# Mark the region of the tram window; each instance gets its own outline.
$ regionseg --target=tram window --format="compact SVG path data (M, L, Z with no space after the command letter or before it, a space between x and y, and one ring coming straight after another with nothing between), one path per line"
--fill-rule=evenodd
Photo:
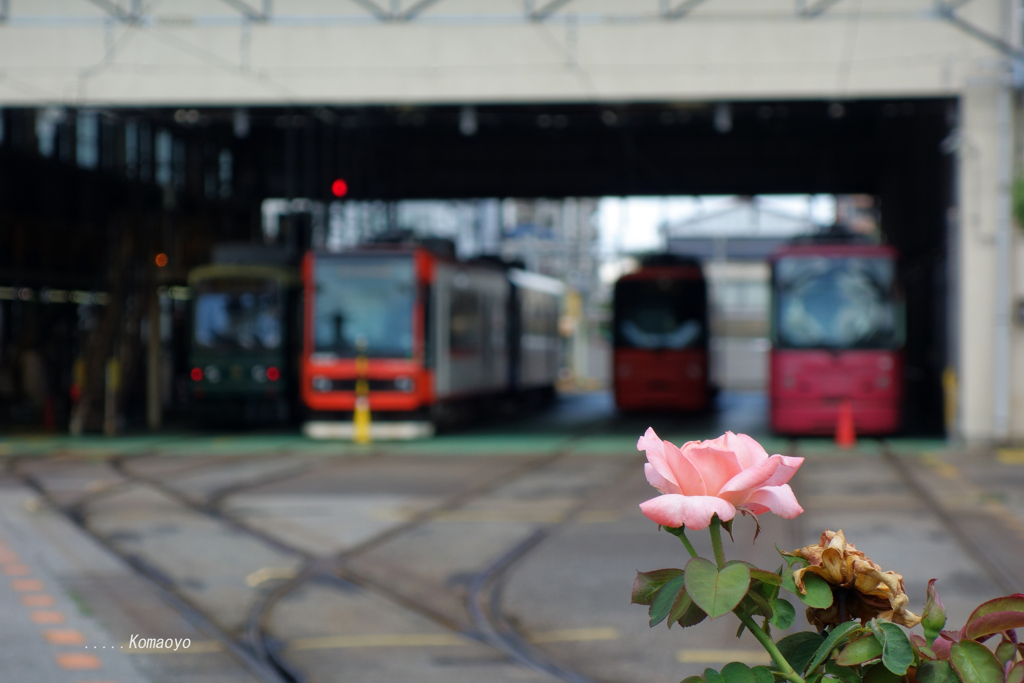
M196 345L205 349L226 351L249 350L268 350L280 348L282 340L282 303L278 286L273 279L211 279L198 283L196 287L194 337Z
M706 290L703 282L691 280L631 280L619 282L615 292L615 313L616 319L614 332L615 346L654 349L677 349L698 347L706 343L706 319L707 315Z
M480 311L478 296L475 291L453 288L451 292L450 317L450 353L454 356L471 356L480 353L483 334L483 321Z
M403 257L319 257L315 267L315 352L339 357L354 357L357 353L357 341L365 340L367 355L372 357L411 358L413 351L413 310L415 291L412 259Z
M783 257L776 262L775 271L777 343L782 348L895 348L900 346L898 316L894 276L894 263L891 259L874 257Z

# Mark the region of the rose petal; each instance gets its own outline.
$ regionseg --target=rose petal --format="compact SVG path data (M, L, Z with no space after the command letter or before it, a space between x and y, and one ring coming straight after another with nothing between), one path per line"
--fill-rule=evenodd
M735 517L735 507L723 499L712 496L687 496L676 494L665 494L639 504L643 514L653 521L664 526L677 527L684 525L689 529L701 530L708 527L712 517L716 513L725 522Z
M745 469L732 478L719 490L718 495L726 498L735 504L740 504L749 499L754 490L763 485L773 476L781 463L780 456L775 456L758 465Z
M679 448L670 442L660 439L652 428L648 428L644 436L639 439L637 449L646 451L648 461L661 477L675 485L678 490L673 492L688 495L706 495L704 480L697 468L682 455Z
M734 452L714 447L707 446L708 442L697 443L692 444L681 452L689 462L693 464L703 479L706 495L716 495L726 483L740 472L741 468Z
M767 481L763 483L763 486L778 486L787 483L803 463L804 458L794 456L774 455L770 458L777 458L781 459L781 463L773 476Z
M798 502L791 488L787 483L781 486L763 487L754 492L747 501L746 505L757 504L763 505L772 512L786 519L793 519L804 511Z
M653 429L649 427L643 436L638 440L637 449L645 451L648 461L661 476L673 483L678 484L673 473L666 460L664 449L665 442L657 436Z
M769 456L763 447L753 438L745 434L734 434L727 432L729 448L735 451L741 467L748 468L762 463L767 460Z
M681 493L680 488L674 483L662 476L650 463L645 463L645 474L649 483L664 494L677 494Z

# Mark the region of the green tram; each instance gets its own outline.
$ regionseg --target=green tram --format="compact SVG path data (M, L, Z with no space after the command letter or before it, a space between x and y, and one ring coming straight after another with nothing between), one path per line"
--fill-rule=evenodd
M292 412L297 403L296 368L300 338L298 324L301 315L299 276L297 268L281 265L254 265L228 263L199 266L190 272L188 280L192 293L192 318L189 360L191 393L197 417L208 420L255 422L286 422L296 417Z

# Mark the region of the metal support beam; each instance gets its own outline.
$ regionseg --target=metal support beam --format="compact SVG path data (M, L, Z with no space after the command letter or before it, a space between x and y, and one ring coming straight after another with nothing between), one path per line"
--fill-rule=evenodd
M87 0L92 4L102 9L112 16L123 22L131 24L136 23L139 21L138 4L133 2L132 5L133 10L126 10L116 3L111 0Z
M819 16L829 9L833 5L840 1L838 0L821 0L808 4L803 0L798 3L798 15L804 18L814 18Z
M670 0L664 0L661 4L661 10L660 14L662 18L671 20L683 18L687 14L701 4L707 0L684 0L672 8Z
M386 21L390 20L394 17L390 12L376 4L373 0L351 0L351 1L365 10L381 21Z
M1020 62L1024 62L1024 51L1001 38L957 16L953 9L947 8L947 3L937 1L936 10L938 16L969 35L987 44L1004 55Z
M544 5L540 7L538 7L528 14L528 19L535 21L542 21L546 19L572 0L551 0Z
M243 0L220 0L225 4L231 7L239 12L248 19L261 22L269 19L270 9L270 4L269 0L262 1L262 9L258 10L250 6Z
M437 3L440 0L419 0L404 11L397 14L397 19L404 21L409 21L413 19L418 15L431 6Z

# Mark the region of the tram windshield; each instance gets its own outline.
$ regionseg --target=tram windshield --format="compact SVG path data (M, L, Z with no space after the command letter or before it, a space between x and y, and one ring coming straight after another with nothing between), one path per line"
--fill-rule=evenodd
M365 345L365 354L370 357L411 358L413 351L413 307L416 292L412 257L379 256L337 257L318 257L315 263L314 353L329 357L355 357L360 345Z
M282 344L282 305L280 289L275 279L261 278L211 278L195 284L194 342L197 346L206 350L229 351L277 350Z
M615 290L615 327L614 332L615 346L621 348L662 349L679 349L699 347L706 343L706 290L703 280L660 279L619 281Z
M782 348L892 349L902 345L900 310L896 297L894 260L882 257L844 257L803 256L779 258L774 269L776 346Z

